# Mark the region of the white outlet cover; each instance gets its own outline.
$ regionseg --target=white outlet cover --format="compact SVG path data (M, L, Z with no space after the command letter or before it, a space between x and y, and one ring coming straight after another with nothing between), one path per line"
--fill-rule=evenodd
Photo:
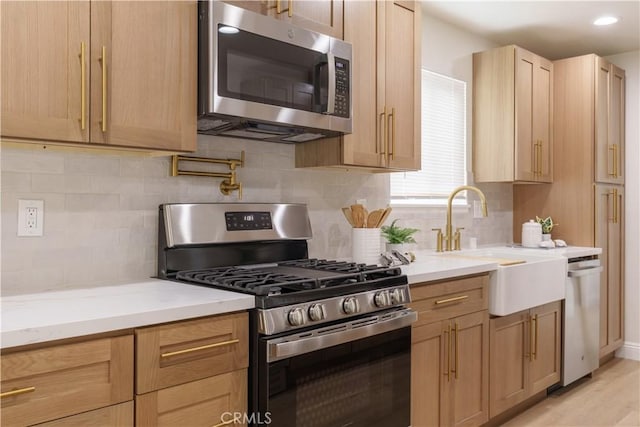
M34 237L43 236L44 222L44 200L24 200L20 199L18 202L18 230L17 235L19 236ZM28 209L36 209L35 222L31 221L28 221Z

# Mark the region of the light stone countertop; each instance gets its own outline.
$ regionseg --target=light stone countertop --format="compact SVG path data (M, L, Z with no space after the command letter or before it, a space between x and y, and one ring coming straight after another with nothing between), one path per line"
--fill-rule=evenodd
M3 297L1 303L0 348L7 348L99 333L245 310L254 308L255 296L210 288L156 279L150 279L145 281L111 286L47 292ZM433 251L416 251L417 261L400 269L407 275L409 284L435 281L457 277L494 271L499 267L495 262L481 259L444 257ZM536 249L508 248L515 251L526 251L532 254L555 256L570 258L601 254L601 248L568 247L552 249Z
M150 279L145 281L119 285L71 290L56 291L3 297L1 303L0 349L118 330L250 309L254 307L255 301L254 296L245 294L157 279Z
M447 254L466 254L473 255L474 250L470 250L438 253L432 250L420 250L415 252L416 261L407 266L401 266L402 272L407 275L409 284L428 282L468 275L494 271L499 267L496 262L482 259L446 257ZM568 259L601 254L602 248L568 246L570 247L548 249L542 248L528 248L504 246L478 247L478 251L489 250L506 251L511 252L515 257L519 253L540 256L563 257Z

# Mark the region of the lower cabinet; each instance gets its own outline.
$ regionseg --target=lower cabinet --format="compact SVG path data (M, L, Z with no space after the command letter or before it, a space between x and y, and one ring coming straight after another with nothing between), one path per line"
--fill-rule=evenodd
M133 401L133 335L125 335L116 337L100 338L14 352L2 352L1 369L2 376L1 389L1 426L25 426L57 420L53 425L106 425L108 420L121 420L120 425L133 425L132 411L116 404Z
M412 403L412 427L441 426L479 426L488 420L489 337L489 317L487 309L487 290L488 276L477 276L444 282L412 285L412 308L418 312L418 320L412 330L412 383L411 387Z
M501 317L495 317L490 320L490 415L492 418L552 385L560 381L561 369L561 302L557 301L527 310Z
M247 412L248 324L248 313L234 313L136 329L136 393L135 402L136 426L219 426L231 424L241 426L246 418L241 417ZM239 417L234 421L236 413Z
M247 410L247 369L239 370L136 396L136 426L219 426L231 424L235 426L246 425L239 422L233 422L234 418L243 420L242 416Z
M40 427L104 427L108 426L129 427L134 427L134 406L133 401L123 403L87 412L36 425Z

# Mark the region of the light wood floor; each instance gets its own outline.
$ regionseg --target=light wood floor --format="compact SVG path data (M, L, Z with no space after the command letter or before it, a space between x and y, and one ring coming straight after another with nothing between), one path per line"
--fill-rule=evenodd
M504 424L505 427L537 426L549 427L554 426L640 426L640 362L626 359L614 359L594 373L592 378L581 379L577 384L558 390L536 405Z

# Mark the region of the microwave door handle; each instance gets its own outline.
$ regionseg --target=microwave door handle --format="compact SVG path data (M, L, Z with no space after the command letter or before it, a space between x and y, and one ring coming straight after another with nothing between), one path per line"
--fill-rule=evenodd
M333 53L329 52L325 55L327 56L328 70L328 80L327 103L327 109L322 113L330 115L334 114L335 110L336 84L336 68L335 57Z

